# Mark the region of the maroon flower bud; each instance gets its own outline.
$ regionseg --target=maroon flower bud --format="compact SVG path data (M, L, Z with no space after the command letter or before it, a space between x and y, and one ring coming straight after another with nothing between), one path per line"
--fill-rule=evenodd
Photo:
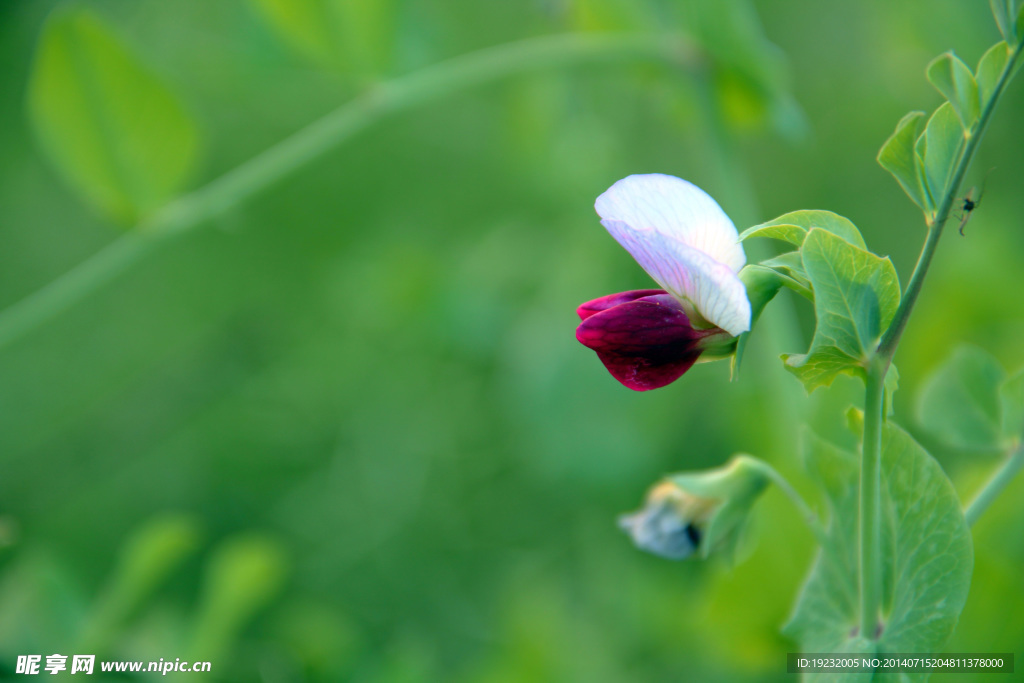
M636 290L606 296L583 304L577 310L582 322L577 329L576 336L581 343L594 350L611 374L626 387L639 392L662 387L676 380L692 366L707 347L732 337L718 328L694 329L680 302L674 297L662 290Z

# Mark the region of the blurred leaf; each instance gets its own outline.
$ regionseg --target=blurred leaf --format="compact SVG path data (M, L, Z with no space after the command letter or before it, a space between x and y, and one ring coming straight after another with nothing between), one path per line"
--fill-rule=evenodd
M337 56L337 46L325 3L320 0L250 0L264 17L279 33L281 37L312 60L325 65L335 65Z
M893 175L910 198L926 213L933 209L924 188L915 152L915 143L925 112L911 112L903 117L897 125L896 130L884 144L877 157L878 163Z
M857 583L857 524L859 464L857 456L841 449L805 430L801 440L801 454L807 473L822 487L827 505L828 528L827 532L829 543L820 547L790 619L783 629L785 634L797 640L805 652L849 651L845 648L856 645L849 637L857 625L858 594Z
M957 116L950 102L945 102L935 111L929 120L924 133L925 144L923 156L926 182L933 204L938 204L947 191L947 187L964 135Z
M876 346L882 333L889 324L899 304L900 292L897 275L891 261L859 248L825 230L813 228L807 236L801 250L804 267L815 291L815 311L817 323L813 340L807 354L788 354L783 356L786 367L802 381L808 391L831 383L838 373L862 374L863 363Z
M844 217L830 211L820 210L801 210L782 215L772 220L752 227L744 231L738 238L742 241L752 237L766 237L786 241L799 247L809 232L816 228L829 232L862 249L866 248L863 238L854 224Z
M1023 368L1004 381L1000 388L1000 396L1002 412L1001 426L1004 437L1012 443L1019 443L1024 436L1024 369Z
M286 573L286 557L280 545L268 537L253 534L231 538L218 547L210 561L205 577L201 604L195 624L191 627L192 645L189 651L194 660L214 660L228 650L238 631L251 616L268 602L281 589Z
M953 631L967 598L973 563L971 537L954 488L936 461L899 427L889 422L883 432L881 520L884 546L892 551L883 554L883 629L875 649L879 653L940 651ZM857 489L858 469L856 457L812 436L805 455L809 471L826 490L831 512L829 543L821 548L785 632L798 640L804 652L867 652L873 649L858 633L857 572ZM925 681L928 674L875 675L874 681Z
M1000 32L1007 42L1013 42L1015 37L1014 30L1014 24L1011 12L1013 9L1013 0L990 0L990 6Z
M631 2L627 0L573 0L571 10L572 25L583 31L608 31L647 30L653 28L646 3Z
M87 200L122 223L130 223L158 207L177 194L194 162L198 146L195 125L175 96L151 70L144 66L94 14L83 8L56 11L46 24L38 46L29 83L28 99L31 121L45 151L62 174Z
M196 521L189 517L175 515L156 518L146 523L127 541L108 585L93 609L83 630L81 650L86 651L94 650L103 651L108 647L110 639L128 618L147 598L198 546L200 533Z
M285 644L312 677L316 679L340 680L343 672L350 669L361 645L356 627L323 602L303 601L289 604L274 615L273 624L278 639Z
M952 105L965 131L971 130L980 113L978 87L970 69L951 51L939 56L929 64L926 72L929 81Z
M976 80L978 88L980 102L984 106L992 96L1001 74L1010 56L1009 47L1006 42L999 42L991 47L982 57L979 61L976 74Z
M918 419L926 431L953 447L970 450L990 450L1003 448L1002 414L999 395L1000 386L1006 378L1006 373L997 361L987 352L975 346L963 345L956 349L949 359L932 373L923 385L918 405Z
M387 72L391 65L395 45L397 26L397 0L249 0L281 37L307 57L323 66L373 76Z
M791 139L799 139L805 136L807 127L802 111L791 94L789 69L783 52L766 37L762 24L752 3L746 0L699 0L679 4L683 17L683 26L692 31L704 49L714 56L718 70L715 76L716 94L723 111L734 124L748 128L767 119L779 133Z

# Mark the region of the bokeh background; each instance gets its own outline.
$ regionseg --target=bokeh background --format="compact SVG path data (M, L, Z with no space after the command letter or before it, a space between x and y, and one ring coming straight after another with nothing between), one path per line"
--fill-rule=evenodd
M609 184L629 173L661 171L690 179L715 196L741 229L791 210L822 207L848 216L907 279L924 233L919 213L873 158L903 113L940 103L922 74L931 57L952 48L971 65L998 36L985 2L944 0L893 2L580 0L352 2L367 27L355 49L337 32L314 39L275 20L271 0L79 0L180 97L200 130L200 155L185 189L198 188L382 81L488 46L554 34L676 32L694 45L686 66L611 59L546 67L427 101L381 120L241 205L154 249L79 303L0 349L0 677L12 676L17 654L92 652L109 659L210 659L214 669L203 680L511 683L515 681L780 681L791 642L779 634L813 554L810 539L783 497L771 491L758 506L753 554L735 569L718 562L676 564L637 552L616 527L616 515L637 506L648 484L669 471L717 465L739 450L768 459L813 497L799 471L799 424L846 442L840 411L859 397L852 379L807 398L776 357L803 349L814 321L805 302L782 295L755 332L738 382L729 383L727 363L702 364L669 388L641 395L621 388L574 338L576 304L607 293L649 286L645 275L599 226L591 203ZM917 430L913 398L925 375L962 339L982 345L1012 370L1024 364L1023 83L1014 83L992 124L969 183L995 166L965 238L948 233L898 356L897 418L931 447L966 497L995 460L945 451ZM55 1L2 0L0 18L0 308L12 305L117 240L126 228L93 208L63 177L32 131L25 99L37 44ZM1024 639L1024 482L1019 480L976 529L976 574L968 605L949 651L1014 651Z

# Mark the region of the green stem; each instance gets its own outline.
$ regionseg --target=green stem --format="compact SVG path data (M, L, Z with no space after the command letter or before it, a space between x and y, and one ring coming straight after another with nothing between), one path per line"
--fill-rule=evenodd
M884 382L887 366L879 358L870 363L867 371L864 422L864 434L860 475L859 535L860 545L859 560L860 604L860 632L864 638L875 639L878 630L881 595L881 539L880 518L881 496L881 445L884 416Z
M566 34L529 39L476 51L380 84L203 187L172 202L128 233L46 286L0 313L0 349L65 311L134 264L164 239L186 232L226 212L327 153L382 118L464 89L530 71L598 62L652 62L682 65L692 68L697 64L697 52L679 35Z
M1013 72L1023 44L1012 51L992 93L985 105L958 158L942 201L938 207L934 221L929 226L927 238L892 323L881 340L878 353L889 361L892 359L919 295L943 230L951 213L965 175L969 168L996 106Z
M1012 52L989 99L961 149L942 200L929 227L928 234L912 275L893 320L880 341L878 349L867 362L867 373L863 443L860 479L859 524L860 545L859 568L860 600L860 629L863 638L876 639L879 629L881 590L880 506L880 476L882 429L885 421L884 392L885 377L919 295L943 230L952 210L960 186L977 150L998 101L1013 72L1021 49L1019 44ZM1002 471L995 476L1001 480L987 494L988 486L982 493L985 497L980 502L979 513L987 506L1005 483L1013 474Z
M1024 446L1017 446L1006 458L1003 463L965 509L965 516L969 525L973 525L1004 490L1014 478L1024 467Z
M823 545L828 544L828 536L817 515L785 477L769 464L761 460L756 460L757 468L787 496L797 509L800 515L818 542Z

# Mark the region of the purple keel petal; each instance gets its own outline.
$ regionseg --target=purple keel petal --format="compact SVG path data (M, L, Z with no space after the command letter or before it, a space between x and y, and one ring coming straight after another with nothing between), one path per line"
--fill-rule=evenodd
M588 315L578 327L576 336L581 343L594 350L611 374L626 387L638 391L650 390L667 385L682 375L696 362L701 352L696 343L708 333L693 329L681 306L670 294L658 294L634 299L626 298L625 302ZM631 295L635 291L591 301L587 306L613 297Z
M592 315L608 309L620 304L636 300L644 297L667 294L664 290L656 289L648 289L644 290L633 290L609 295L584 303L577 308L577 313L581 320L585 320Z

